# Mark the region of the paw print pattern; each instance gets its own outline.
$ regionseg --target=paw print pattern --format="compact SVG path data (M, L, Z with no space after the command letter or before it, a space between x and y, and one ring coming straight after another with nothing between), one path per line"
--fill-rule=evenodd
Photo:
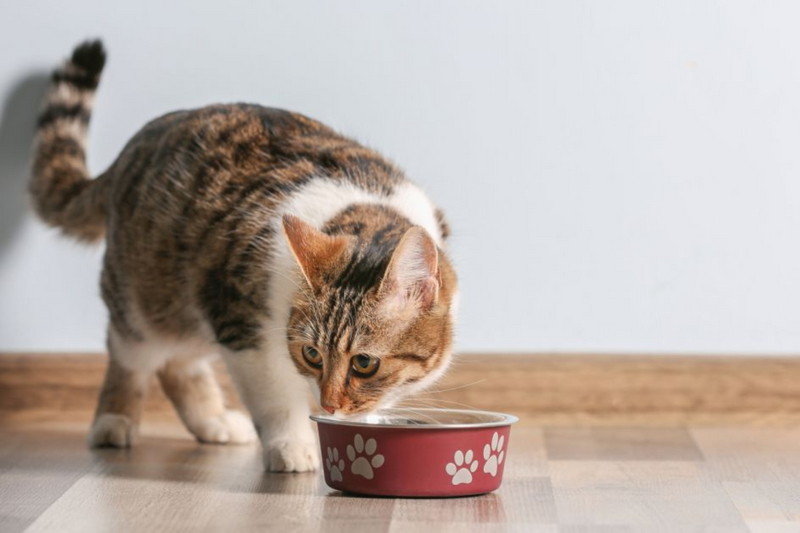
M325 461L326 468L329 472L331 481L343 481L342 473L345 467L344 460L339 458L338 449L327 447L327 457Z
M498 469L498 465L502 464L504 457L504 452L503 448L504 444L504 436L497 437L499 433L495 432L492 438L491 444L487 444L484 446L483 455L485 462L483 468L483 472L492 475L493 477L497 475Z
M375 439L371 438L365 442L360 434L356 434L353 445L347 445L347 455L351 463L350 471L355 475L359 475L369 480L373 479L374 475L374 469L381 467L384 463L385 457L380 454L375 454L377 447L377 443Z
M477 460L473 461L473 453L471 449L464 454L461 450L457 450L454 455L454 462L446 465L445 469L448 475L452 477L452 485L470 484L473 480L472 474L477 470L478 464Z

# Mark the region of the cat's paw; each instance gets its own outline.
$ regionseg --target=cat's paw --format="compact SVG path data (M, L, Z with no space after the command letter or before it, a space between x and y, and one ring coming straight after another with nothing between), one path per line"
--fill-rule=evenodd
M233 410L228 410L223 415L216 417L212 417L201 421L192 427L192 432L200 442L206 443L225 444L243 444L255 441L257 437L252 421L249 416L239 411Z
M108 447L127 448L132 446L137 433L137 428L131 419L126 416L117 414L104 413L98 416L93 424L87 439L90 447Z
M264 466L266 470L273 472L307 472L316 470L319 467L320 461L318 454L318 445L314 442L308 442L297 440L274 440L264 445Z

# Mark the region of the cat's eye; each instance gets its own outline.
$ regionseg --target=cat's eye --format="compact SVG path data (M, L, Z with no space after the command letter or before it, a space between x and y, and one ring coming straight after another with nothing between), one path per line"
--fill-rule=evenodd
M351 361L353 371L360 377L370 377L375 375L380 365L380 360L376 357L364 354L360 354L353 357Z
M307 346L303 346L302 352L305 360L309 365L315 368L322 368L323 364L322 357L318 350L311 346L305 345Z

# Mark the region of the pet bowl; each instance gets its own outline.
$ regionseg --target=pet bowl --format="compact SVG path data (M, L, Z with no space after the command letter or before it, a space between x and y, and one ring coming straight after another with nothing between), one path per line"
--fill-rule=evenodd
M384 410L357 421L341 420L328 416L311 416L318 425L324 475L327 485L337 490L366 495L417 497L441 497L475 495L494 491L500 486L505 465L511 425L519 419L507 414L479 411L440 409L397 409Z

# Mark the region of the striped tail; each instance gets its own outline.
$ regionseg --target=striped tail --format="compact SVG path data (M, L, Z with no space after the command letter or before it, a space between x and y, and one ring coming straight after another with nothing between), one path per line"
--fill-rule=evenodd
M34 208L40 217L49 225L60 227L64 233L85 241L95 241L103 237L109 191L108 177L104 175L92 180L87 171L85 153L88 127L95 92L105 61L105 54L101 41L85 42L75 49L71 58L52 74L52 82L39 117L30 188Z

